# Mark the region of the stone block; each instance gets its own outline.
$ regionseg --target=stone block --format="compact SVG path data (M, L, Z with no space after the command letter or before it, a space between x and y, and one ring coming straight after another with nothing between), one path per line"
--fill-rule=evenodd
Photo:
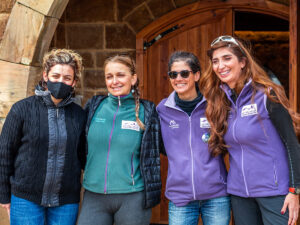
M63 13L67 5L69 0L25 0L19 0L17 1L23 5L35 10L35 11L39 12L44 15L57 18L59 19Z
M105 60L110 57L117 55L122 55L127 54L135 60L136 54L135 50L130 50L132 51L126 51L118 52L114 51L110 52L98 52L96 55L96 66L99 67L103 67Z
M135 11L125 18L125 21L127 21L135 31L137 33L143 28L147 25L151 23L153 20L149 12L145 6L143 4L142 6L135 10Z
M55 34L53 37L54 41L52 46L51 44L52 47L59 48L66 48L66 32L65 25L61 23L59 23L56 29Z
M27 65L31 65L32 61L40 61L36 58L42 57L40 56L44 54L44 51L48 49L56 27L58 22L58 20L54 18L46 17L39 13L20 4L16 4L13 8L7 23L6 29L0 44L0 59L11 62L17 63L21 63ZM14 47L12 50L12 45Z
M89 68L93 68L95 63L94 62L94 53L90 52L86 52L78 51L78 53L82 56L83 60L83 65L85 69Z
M9 14L0 14L0 42L2 39L2 37L4 33L5 29L9 16Z
M1 0L0 3L0 13L10 13L13 6L15 2L15 0Z
M147 3L153 15L157 18L158 18L163 15L175 9L173 5L172 0L151 0Z
M83 80L85 90L86 89L90 89L94 90L96 89L105 88L106 87L105 82L103 70L89 70L89 69L84 71L84 75Z
M119 20L123 20L121 19L133 10L133 9L145 1L143 0L125 0L127 1L121 0L117 0L118 16Z
M29 75L31 71L35 69L33 67L17 64L11 63L0 60L0 117L5 117L11 108L12 104L21 99L25 98L27 96L28 80Z
M67 37L67 45L69 48L76 49L103 49L103 25L99 25L89 24L83 25L77 24L75 25L66 25Z
M126 48L130 48L135 49L136 45L135 43L136 37L134 33L130 30L126 24L110 24L112 25L107 25L105 26L106 40L106 48L111 49Z
M66 13L67 21L70 22L90 22L111 21L115 21L114 16L115 12L114 11L114 1L100 0L70 0L68 5L66 9Z
M176 6L176 7L180 7L193 3L200 1L198 0L174 0L174 2Z

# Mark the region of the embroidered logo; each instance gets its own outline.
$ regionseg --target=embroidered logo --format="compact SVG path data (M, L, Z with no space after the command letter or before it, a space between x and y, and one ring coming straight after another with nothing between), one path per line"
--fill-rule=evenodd
M97 118L96 116L95 121L96 122L105 123L106 119L104 118Z
M177 124L175 120L171 120L169 123L169 127L173 129L175 128L179 128L179 124Z
M136 121L128 121L122 120L122 123L121 128L123 129L127 129L131 130L140 131L140 128Z
M247 105L243 106L241 114L241 117L249 116L258 114L257 109L257 104L249 104L251 105Z
M201 117L200 120L200 127L203 128L210 128L210 125L206 117Z

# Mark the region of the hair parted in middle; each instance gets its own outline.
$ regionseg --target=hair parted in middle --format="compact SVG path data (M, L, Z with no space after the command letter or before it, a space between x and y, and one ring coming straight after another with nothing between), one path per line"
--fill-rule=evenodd
M198 59L193 53L184 51L177 51L173 53L172 54L169 59L168 64L168 70L170 71L173 64L175 62L183 61L184 62L190 67L194 74L195 73L199 71L201 75L201 70L200 63Z
M106 59L104 63L104 69L107 65L107 64L111 62L118 63L122 64L129 68L129 70L131 74L132 75L136 74L136 69L134 60L128 55L116 55ZM140 92L138 87L139 85L139 80L137 76L137 80L136 83L132 86L133 94L135 101L135 111L136 121L142 130L145 130L145 126L141 120L139 118L140 99Z
M273 82L261 66L256 61L251 53L251 49L249 44L239 39L232 37L238 45L234 44L231 40L230 42L220 40L213 44L207 53L210 59L208 67L200 79L200 89L202 93L207 100L206 116L211 126L210 133L210 138L208 144L211 151L214 156L221 154L226 153L228 147L223 138L227 130L228 126L227 120L230 109L230 103L224 91L219 87L223 84L213 70L212 59L214 51L221 48L226 48L236 56L240 62L245 59L245 66L242 70L236 85L234 89L237 94L239 94L243 88L246 82L252 79L252 83L251 84L253 88L252 99L254 99L257 89L263 89L268 98L272 101L282 104L288 111L292 118L294 127L296 133L300 133L300 116L294 111L292 109L287 98L283 87Z

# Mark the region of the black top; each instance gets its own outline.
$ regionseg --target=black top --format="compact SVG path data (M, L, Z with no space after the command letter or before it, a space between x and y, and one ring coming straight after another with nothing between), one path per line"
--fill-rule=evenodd
M192 112L198 103L202 100L203 96L199 90L197 88L197 92L198 96L195 99L191 101L187 101L180 99L176 91L175 95L175 102L178 107L179 107L190 116Z
M80 183L81 169L84 165L85 159L85 137L84 132L85 118L85 114L82 108L73 102L63 103L63 101L56 107L54 104L50 105L45 101L50 96L31 96L20 101L14 104L7 116L2 131L0 138L0 203L5 204L10 202L11 194L43 206L45 201L47 205L54 206L72 203L78 203L80 199L80 191L81 187ZM59 130L65 130L66 140L58 141L61 135ZM48 196L55 196L55 202L53 199L43 199L45 194ZM59 143L63 143L63 146L57 144L53 145L50 143Z

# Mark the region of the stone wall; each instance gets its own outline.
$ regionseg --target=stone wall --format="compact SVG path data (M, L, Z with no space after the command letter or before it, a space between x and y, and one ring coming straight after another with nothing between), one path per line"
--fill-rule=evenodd
M138 0L129 0L131 1L117 0L110 1L102 0L70 0L58 26L52 42L52 47L61 48L69 48L74 49L82 55L84 59L84 64L85 70L79 86L76 90L77 94L83 95L83 105L87 99L96 94L106 94L103 72L103 63L106 58L115 54L128 54L135 58L135 36L144 27L163 15L181 6L195 2L197 0L152 0L148 1Z

